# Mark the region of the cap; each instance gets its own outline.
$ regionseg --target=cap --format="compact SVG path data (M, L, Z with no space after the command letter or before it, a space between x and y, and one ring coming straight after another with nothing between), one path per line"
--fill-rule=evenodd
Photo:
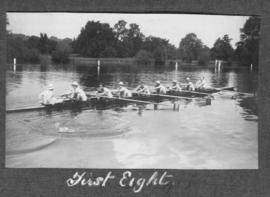
M177 80L174 80L171 82L176 83L177 83Z
M48 86L48 90L53 90L54 88L53 84L49 84Z
M160 84L160 81L156 81L157 84Z
M124 83L123 82L119 82L119 85L124 85Z
M79 84L75 81L70 85L75 86L79 86Z
M190 80L189 76L188 78L187 76L186 80Z

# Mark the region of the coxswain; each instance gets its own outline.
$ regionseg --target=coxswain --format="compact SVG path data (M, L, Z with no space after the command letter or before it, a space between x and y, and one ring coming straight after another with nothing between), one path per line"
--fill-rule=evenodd
M143 94L150 95L151 93L148 87L149 86L147 86L143 84L142 84L135 88L135 91L140 94Z
M110 89L107 88L102 85L104 84L100 84L98 90L97 88L96 96L102 96L110 98L114 97L113 96Z
M181 91L182 90L177 81L175 80L172 81L172 86L168 88L170 89L168 90L177 91Z
M59 99L54 96L54 88L53 84L49 84L46 90L45 90L39 94L39 102L43 105L52 105L54 104L63 102L63 99Z
M186 89L190 91L194 91L195 89L194 84L191 82L189 77L187 77L186 80Z
M157 94L166 94L166 88L162 85L160 81L156 81L155 87L154 88Z
M125 87L124 88L124 83L123 82L119 82L119 88L117 89L117 93L118 92L120 97L131 97L132 95L131 91L129 90Z
M70 95L70 98L76 100L82 101L86 101L87 99L87 97L84 91L80 88L78 83L77 82L73 82L71 85L72 87Z

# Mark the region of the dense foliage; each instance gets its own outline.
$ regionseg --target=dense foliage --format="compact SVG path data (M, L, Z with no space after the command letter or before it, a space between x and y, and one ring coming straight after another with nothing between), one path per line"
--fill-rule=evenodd
M240 37L240 41L236 44L236 48L235 52L236 58L239 62L240 64L248 66L252 64L256 67L258 67L259 46L260 19L259 17L251 16L246 22L244 26L240 30L241 34Z
M72 52L71 43L72 39L65 39L61 40L54 37L48 38L47 34L40 33L40 37L34 36L27 36L20 34L13 34L8 31L7 38L7 58L8 62L12 62L15 57L18 63L30 62L35 63L40 62L40 55L51 55L53 60L58 63L64 63L68 62L70 53Z
M218 38L214 44L213 48L211 50L211 57L212 59L216 59L225 61L230 62L233 60L234 56L234 50L230 42L231 42L231 40L227 34L222 37L224 38Z
M20 34L14 34L7 32L7 58L10 63L15 56L18 62L38 62L41 55L47 55L51 56L53 61L59 63L64 63L68 62L70 54L74 53L80 56L96 58L111 58L115 57L119 58L134 57L135 62L145 64L153 63L158 64L163 64L168 60L180 59L184 62L190 63L194 60L198 61L200 65L207 65L209 61L217 59L229 62L236 61L243 65L258 65L259 36L260 20L258 17L250 17L241 29L240 41L236 45L235 51L231 44L231 40L226 33L223 37L217 39L212 48L208 48L195 33L190 33L180 40L178 49L166 39L152 36L145 36L141 31L139 25L133 23L129 24L123 20L118 21L113 27L106 23L102 23L98 21L88 21L81 31L77 38L72 40L67 38L62 40L55 37L48 38L47 34L40 33L40 36L27 36Z
M179 57L185 62L190 62L193 60L197 60L201 51L203 47L203 43L202 42L197 36L195 33L189 33L191 34L187 34L181 41L179 45Z
M152 64L154 62L153 55L149 52L145 50L141 50L136 54L135 58L135 62L138 64Z
M144 61L142 62L152 62L153 58L156 64L164 64L167 58L175 59L177 50L173 45L169 44L169 41L161 38L151 36L145 37L136 23L132 23L127 26L127 22L123 20L120 20L111 28L109 24L91 21L87 22L86 26L82 29L79 35L76 40L74 40L73 46L74 52L86 57L94 57L98 58L103 57L121 57L119 58L132 57L139 58L137 62ZM150 58L146 61L146 57Z

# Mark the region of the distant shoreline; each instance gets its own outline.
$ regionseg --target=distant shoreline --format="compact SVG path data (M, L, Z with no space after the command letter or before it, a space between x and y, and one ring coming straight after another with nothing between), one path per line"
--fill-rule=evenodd
M129 65L134 64L138 65L140 64L136 64L136 59L132 57L128 58L117 58L119 57L111 58L100 58L82 57L70 56L69 58L70 62L65 64L68 64L90 66L97 66L98 59L100 61L100 65L110 65L114 66L119 65ZM199 65L198 61L196 60L191 61L193 62L188 63L178 59L179 60L167 60L165 64L160 66L166 67L170 66L174 66L177 61L178 65L178 68L183 67L190 67L197 68L195 67L202 68L215 68L215 62L214 60L210 60L207 65ZM33 64L54 64L50 55L43 55L39 57L41 58L39 63L27 62L22 63L18 63L15 65ZM225 62L222 65L223 68L238 68L249 69L249 67L245 66L240 66L238 62L235 61L230 64ZM7 62L7 65L13 65L13 63L11 62ZM252 69L256 70L256 67Z

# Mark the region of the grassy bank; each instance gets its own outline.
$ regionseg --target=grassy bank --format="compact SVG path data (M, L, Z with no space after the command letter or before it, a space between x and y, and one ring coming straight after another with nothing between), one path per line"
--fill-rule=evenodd
M104 65L108 64L112 65L113 64L133 64L134 62L134 58L95 58L77 57L70 57L69 59L72 64L84 64L91 65L97 65L98 61L100 61L100 65Z

